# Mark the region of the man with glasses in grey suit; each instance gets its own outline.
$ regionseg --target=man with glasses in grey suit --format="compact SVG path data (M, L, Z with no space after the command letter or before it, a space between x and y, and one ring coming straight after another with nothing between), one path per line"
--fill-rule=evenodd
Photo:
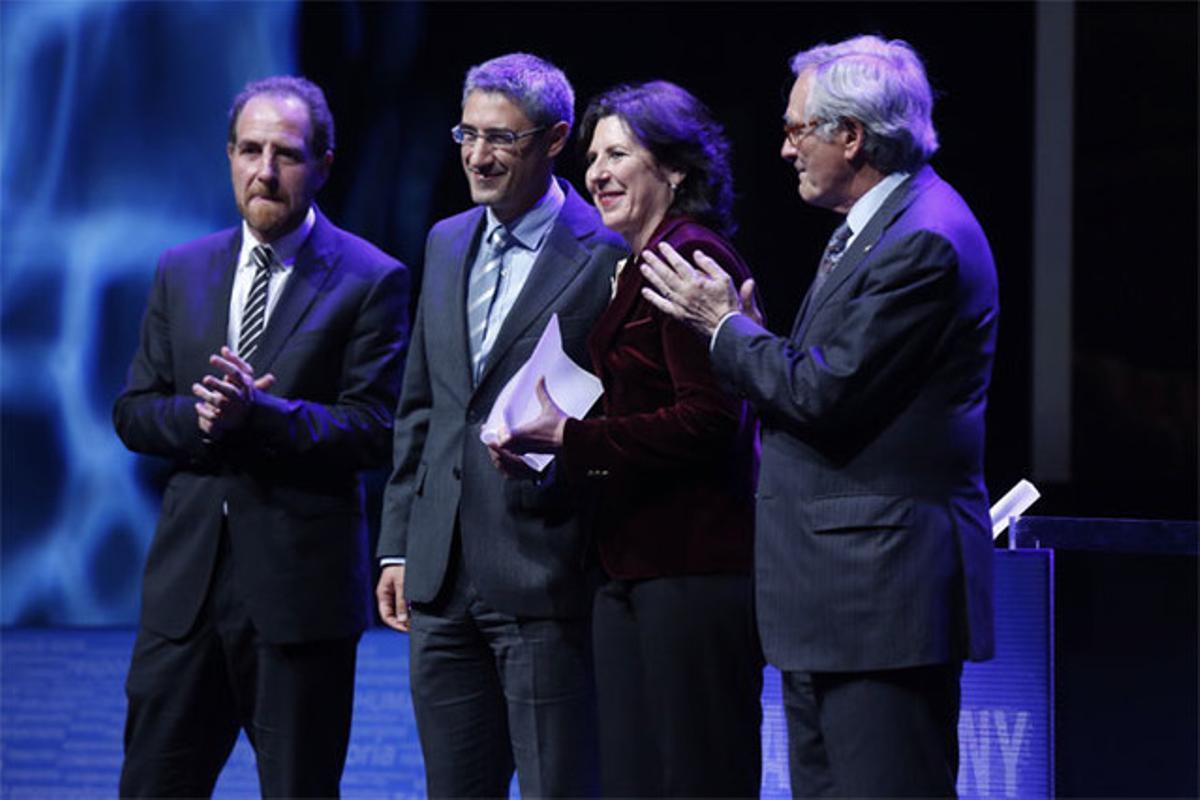
M523 797L595 795L598 773L589 623L594 561L575 503L550 466L547 472L510 478L494 467L479 432L498 394L529 356L552 315L558 315L565 352L578 363L587 363L586 336L609 297L609 279L624 247L568 183L553 176L554 161L567 143L573 121L573 90L561 70L535 56L515 52L471 68L464 84L461 122L452 132L476 207L435 224L427 240L423 288L395 421L394 470L386 490L378 554L383 567L376 593L384 623L409 635L411 687L430 797L506 796L514 765Z

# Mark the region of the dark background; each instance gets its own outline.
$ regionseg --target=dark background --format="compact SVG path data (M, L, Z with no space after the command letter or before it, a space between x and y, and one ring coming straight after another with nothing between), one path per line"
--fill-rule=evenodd
M323 198L324 205L418 270L428 224L469 205L465 182L446 131L457 121L462 77L469 66L506 51L531 50L559 64L574 82L580 114L588 98L618 82L663 78L683 84L711 106L733 143L740 232L735 241L758 275L772 329L786 330L836 220L829 212L805 206L796 195L794 175L778 157L780 120L791 79L786 60L800 47L868 31L906 39L923 54L937 97L935 116L942 144L933 166L968 199L990 238L1000 275L1002 322L989 414L988 485L996 498L1022 477L1032 477L1044 492L1037 513L1194 519L1197 508L1196 8L1189 4L1078 4L1076 11L1074 317L1073 477L1069 483L1043 482L1031 473L1030 419L1034 7L1026 3L606 3L563 5L548 3L435 3L401 9L383 4L302 7L300 66L328 90L341 129L337 171ZM582 166L573 151L560 165L560 173L581 187ZM432 182L433 192L414 198L413 172Z
M836 219L799 201L793 172L778 158L790 56L802 48L868 31L907 40L923 55L937 98L934 115L942 145L932 164L969 202L990 238L1000 278L1001 328L988 420L987 484L994 499L1025 476L1043 491L1034 513L1060 517L1197 518L1197 13L1196 3L1074 3L1074 96L1060 98L1073 112L1073 251L1071 295L1059 299L1071 319L1070 475L1065 481L1035 472L1032 441L1033 255L1037 4L1000 2L572 3L0 2L3 191L0 195L0 583L3 625L130 625L136 618L140 573L156 515L164 464L126 454L112 432L109 413L129 362L158 251L237 221L224 153L225 109L245 81L280 71L302 72L325 88L338 125L334 174L318 201L333 220L401 258L420 276L424 237L433 221L466 208L470 200L449 130L458 120L461 82L469 66L514 49L534 52L562 66L575 86L579 114L590 96L617 83L662 78L680 83L708 103L732 140L739 229L735 242L757 275L772 329L786 331ZM1159 741L1159 766L1127 771L1135 793L1167 773L1166 794L1189 769L1194 794L1196 685L1154 684L1154 641L1191 633L1191 642L1171 651L1173 682L1195 675L1196 560L1156 566L1159 555L1105 564L1091 556L1070 567L1060 558L1060 597L1077 602L1059 654L1093 675L1131 679L1129 692L1153 693L1157 709L1178 699L1176 750ZM1085 782L1121 758L1089 759L1086 737L1060 752L1062 794L1105 794L1103 782ZM1104 617L1124 608L1120 643L1152 659L1109 664ZM1104 731L1077 679L1077 704L1060 718L1082 730ZM559 173L581 188L582 166L574 151L561 161ZM1096 612L1077 599L1108 594L1108 611ZM1113 600L1119 587L1139 602Z

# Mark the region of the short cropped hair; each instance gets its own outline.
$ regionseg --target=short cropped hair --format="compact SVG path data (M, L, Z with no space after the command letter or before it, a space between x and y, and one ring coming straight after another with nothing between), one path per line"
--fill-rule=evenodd
M790 61L795 76L811 71L813 78L805 111L806 117L823 121L816 133L827 141L844 119L851 118L861 122L865 131L864 151L867 161L882 172L911 171L927 162L939 146L932 120L933 97L924 66L918 54L906 41L886 40L874 35L863 35L833 44L821 44L798 53Z
M584 114L579 131L579 143L586 150L600 120L615 115L625 123L641 145L648 150L659 164L687 174L675 191L668 214L692 216L704 224L728 236L735 230L732 211L734 193L730 159L730 147L721 125L715 121L708 108L690 92L671 82L659 80L638 84L616 86L591 100Z
M531 54L518 52L500 56L471 67L468 71L463 85L462 100L464 105L471 92L476 91L501 94L517 106L535 125L549 127L561 122L566 122L569 130L574 122L574 92L564 73L552 63Z
M229 110L229 121L228 140L230 144L236 143L238 118L244 107L252 98L263 94L281 97L296 97L307 106L310 119L310 137L307 143L312 155L318 158L335 149L334 120L321 87L303 77L289 76L271 76L258 80L249 82L235 98Z

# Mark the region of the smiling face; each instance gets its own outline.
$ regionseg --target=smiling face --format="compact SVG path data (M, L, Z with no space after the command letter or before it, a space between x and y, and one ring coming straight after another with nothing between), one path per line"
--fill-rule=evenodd
M560 122L539 133L518 140L510 147L490 145L481 134L473 143L461 145L462 166L468 179L472 200L476 203L490 207L501 221L507 223L527 212L544 194L548 188L554 160L564 145L568 128L566 122ZM478 91L470 92L463 106L460 127L482 134L492 131L506 130L519 134L537 127L518 106L501 93Z
M838 128L828 142L812 131L805 133L796 145L785 136L780 155L793 165L798 175L798 191L804 202L844 213L855 201L853 186L855 173L852 163L858 147L848 146L846 129ZM785 125L798 126L817 122L807 117L805 107L813 79L812 71L806 71L797 77L790 94L784 119Z
M635 252L641 249L666 214L673 200L672 184L678 184L684 177L683 173L660 166L648 149L639 142L622 118L611 114L597 121L587 152L586 186L606 226L623 237Z
M311 121L307 107L298 97L261 94L250 98L238 115L234 141L227 146L234 192L239 211L255 235L263 242L270 242L295 229L303 219L316 193L326 181L333 156L331 152L317 155L310 152Z

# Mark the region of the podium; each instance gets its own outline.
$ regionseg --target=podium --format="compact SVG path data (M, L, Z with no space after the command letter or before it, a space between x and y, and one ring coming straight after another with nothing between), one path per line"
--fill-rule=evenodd
M1026 517L1015 520L1009 531L1010 549L997 552L997 659L989 664L969 665L964 674L964 713L985 696L992 708L1006 711L1015 776L998 784L991 772L990 794L975 792L968 773L973 765L968 748L972 741L959 721L964 753L959 788L975 796L1146 797L1197 797L1200 705L1197 696L1197 560L1200 523L1175 521ZM1010 670L1036 677L1042 654L1021 650L1034 641L1020 638L1013 626L1038 628L1039 611L1029 605L1045 602L1046 654L1051 666L1043 684L1051 701L1045 709L1032 704L1037 686L1023 684ZM1029 711L1028 750L1017 750L1012 742L1011 713ZM991 700L1002 688L1017 692L1009 708ZM1045 585L1026 577L1035 570L1029 563L1042 564L1047 571ZM1031 773L1042 774L1041 753L1047 753L1047 785L1038 784ZM1041 724L1050 732L1044 751L1036 734Z
M960 798L1044 798L1054 795L1054 551L1046 549L998 550L996 554L996 656L989 662L964 664L959 722L960 764L957 788Z

